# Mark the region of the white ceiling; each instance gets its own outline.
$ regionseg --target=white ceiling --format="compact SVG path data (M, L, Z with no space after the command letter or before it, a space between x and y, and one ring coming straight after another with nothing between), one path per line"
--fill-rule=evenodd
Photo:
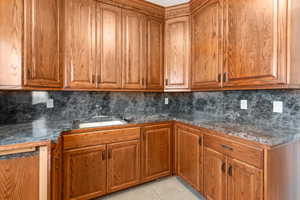
M189 2L191 0L144 0L150 2L166 7L180 4Z

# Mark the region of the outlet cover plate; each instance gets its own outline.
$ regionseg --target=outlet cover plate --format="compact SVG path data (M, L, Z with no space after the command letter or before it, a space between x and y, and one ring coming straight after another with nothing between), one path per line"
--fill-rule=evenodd
M168 105L169 103L169 99L167 98L165 98L165 105Z
M281 101L274 101L273 104L273 112L276 113L283 113L283 102Z
M241 100L241 109L243 110L247 110L248 109L248 105L247 102L248 104L247 100Z
M47 102L47 108L54 108L54 100L52 99L48 99Z

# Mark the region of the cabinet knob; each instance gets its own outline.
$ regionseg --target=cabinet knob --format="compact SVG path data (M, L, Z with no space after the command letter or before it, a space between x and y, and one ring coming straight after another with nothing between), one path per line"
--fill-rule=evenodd
M228 175L232 177L233 173L233 167L231 165L228 169Z
M106 160L106 151L103 151L102 154L102 160Z
M226 171L226 164L227 163L223 162L221 168L222 172L225 173Z
M223 75L223 82L228 82L228 73L226 71Z
M169 83L168 79L165 79L165 85L168 85Z
M108 159L111 159L112 157L112 152L111 148L108 152Z
M27 70L27 79L31 79L32 77L31 78L32 73L31 75L31 69L29 67Z

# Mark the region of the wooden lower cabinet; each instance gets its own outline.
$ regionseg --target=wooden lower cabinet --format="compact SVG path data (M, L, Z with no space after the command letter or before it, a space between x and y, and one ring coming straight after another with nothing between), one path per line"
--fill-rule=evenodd
M95 146L75 149L64 152L64 200L68 200L89 199L100 196L106 193L107 164L106 157L106 145L99 145Z
M0 199L15 200L20 200L24 199L37 200L39 199L39 159L38 154L34 156L25 157L21 158L17 158L6 160L0 160Z
M177 175L179 176L196 189L202 191L203 184L202 183L203 177L202 172L203 168L202 163L203 165L202 158L202 134L197 131L184 126L176 126L176 155L177 153L176 160L177 165L176 167Z
M205 197L209 200L221 200L226 199L226 168L227 170L226 161L226 156L209 148L204 148L204 193Z
M204 196L209 200L263 200L263 174L262 170L238 160L229 157L212 149L205 147L204 154Z
M126 142L110 144L107 146L108 150L108 172L107 170L108 178L108 192L113 192L133 186L139 183L140 179L140 140L130 141Z
M172 128L171 124L164 124L160 125L148 126L143 128L142 137L142 168L141 167L142 175L142 181L148 181L172 174L172 144Z
M252 166L238 160L234 159L228 159L228 178L227 182L228 194L228 200L263 200L263 171Z

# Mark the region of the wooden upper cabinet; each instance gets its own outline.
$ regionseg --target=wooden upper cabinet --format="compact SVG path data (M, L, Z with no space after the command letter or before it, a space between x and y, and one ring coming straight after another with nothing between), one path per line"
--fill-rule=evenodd
M226 38L226 64L225 68L226 76L224 82L225 87L240 86L249 86L286 83L287 76L286 57L286 43L287 31L286 26L288 1L272 0L241 0L237 1L231 0L226 0L225 3L226 22L225 31L227 33Z
M108 192L112 192L127 188L134 185L138 184L140 179L140 143L137 139L133 141L124 142L120 143L116 143L107 145L108 151Z
M176 158L177 166L177 171L178 175L186 181L196 189L201 190L202 186L202 136L198 134L195 130L183 127L176 127L176 150L177 154Z
M207 199L212 200L226 200L227 190L226 184L227 174L226 176L227 171L226 156L221 153L205 147L204 150L204 174L203 172L204 180L204 194Z
M25 37L24 78L24 85L27 86L54 87L62 87L62 82L60 56L60 36L59 21L61 16L60 11L62 0L30 0L25 3Z
M64 200L91 199L102 195L106 193L107 164L106 159L106 145L95 146L75 149L73 150L69 150L64 152L64 188L63 193Z
M190 17L181 17L177 18L166 20L165 29L165 88L166 90L171 89L169 90L176 89L189 89L190 65Z
M24 1L16 0L1 0L0 3L0 57L0 88L13 87L17 87L22 85L22 48L23 26L23 15Z
M26 1L14 0L5 0L0 2L0 36L1 40L0 47L0 63L1 67L0 80L0 87L6 88L39 87L62 87L62 79L61 74L62 70L60 62L60 38L59 23L61 15L60 9L62 1L60 0L30 0Z
M124 89L143 89L146 85L145 81L146 47L146 17L143 15L133 11L123 9L122 11L123 31L122 29L123 37L123 46L122 65L123 69L122 81L123 81L122 85Z
M64 34L65 39L64 43L65 55L64 61L65 59L65 86L70 88L89 89L96 88L95 54L95 21L96 1L92 0L65 0L64 11L65 15Z
M152 89L163 90L164 88L164 33L164 23L165 22L150 18L147 21L147 76L147 89Z
M223 39L222 35L223 27L223 0L209 0L200 6L196 11L192 13L191 19L192 27L192 58L191 79L192 89L196 89L215 88L221 87L221 76L223 64Z
M228 166L228 199L233 200L262 200L264 199L263 194L263 173L261 169L258 169L254 167L242 162L234 159L229 159Z
M98 88L121 88L122 86L121 60L122 40L122 15L121 8L116 7L107 4L97 3L96 27L97 41L96 55L97 59L96 61L97 79Z
M171 125L164 124L162 125L158 125L145 127L142 134L142 181L147 181L155 179L161 177L171 175L172 171L172 130Z

